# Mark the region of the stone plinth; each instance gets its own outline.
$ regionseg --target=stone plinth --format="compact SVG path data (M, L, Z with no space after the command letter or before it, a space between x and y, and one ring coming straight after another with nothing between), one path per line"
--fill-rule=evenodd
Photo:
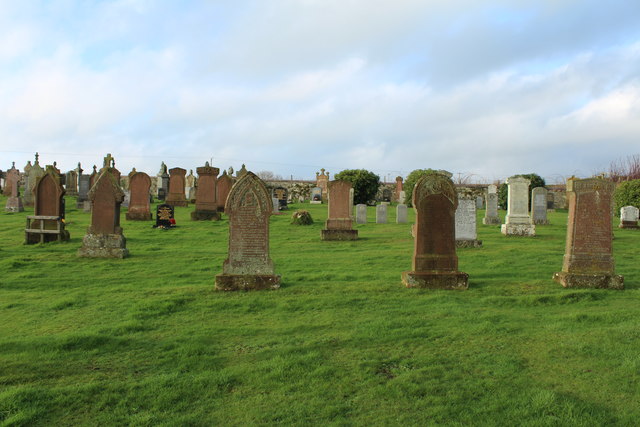
M82 246L78 251L78 257L99 258L124 258L128 256L128 250L126 247L126 240L124 236L120 234L86 234L83 238L83 242Z
M568 288L593 288L624 289L623 277L615 274L612 250L612 212L611 205L615 184L599 178L581 179L570 178L567 182L567 197L569 205L569 212L565 252L562 271L554 274L553 279Z
M535 237L535 227L529 215L528 203L529 193L528 188L530 180L518 176L507 178L506 183L508 186L508 208L505 223L501 227L501 232L505 235L522 236Z
M358 236L358 231L352 229L351 208L351 203L350 198L352 187L351 183L343 180L335 180L328 183L328 218L325 224L325 229L321 230L321 240L335 240L339 241L350 240L357 240Z
M22 197L18 196L19 197L9 197L7 200L5 207L5 211L8 212L12 212L14 213L19 212L23 212L24 210L23 202L22 201Z
M402 280L407 288L445 289L446 290L463 290L468 289L468 274L460 272L414 272L408 271L402 273Z

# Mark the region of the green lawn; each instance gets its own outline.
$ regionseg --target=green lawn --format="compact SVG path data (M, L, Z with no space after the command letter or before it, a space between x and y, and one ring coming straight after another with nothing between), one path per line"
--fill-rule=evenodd
M565 290L550 277L561 269L567 212L550 213L551 226L538 226L536 238L503 237L498 226L478 226L483 248L458 250L460 270L471 276L468 291L432 291L403 288L399 274L410 269L413 247L409 224L395 224L395 209L390 209L388 225L375 224L375 208L369 208L369 223L358 226L360 240L353 242L321 242L320 231L326 218L326 205L293 205L312 211L314 226L290 226L290 212L271 218L271 255L284 284L278 291L223 293L214 291L214 276L219 273L227 252L228 222L191 222L188 216L193 207L175 209L178 228L167 231L151 229L152 222L121 221L131 256L124 260L81 259L75 256L89 222L89 214L74 210L75 199L67 199L69 243L23 246L25 214L4 214L5 196L0 201L0 425L254 425L259 424L314 425L637 425L640 415L640 304L639 279L640 231L616 229L614 245L618 273L625 276L626 291Z

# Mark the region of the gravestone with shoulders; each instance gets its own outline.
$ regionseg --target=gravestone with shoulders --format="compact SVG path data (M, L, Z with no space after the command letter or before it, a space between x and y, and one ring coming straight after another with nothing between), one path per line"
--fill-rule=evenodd
M531 215L533 223L537 225L548 225L549 223L547 216L547 198L548 190L543 187L537 187L532 190L531 199Z
M217 186L217 177L219 173L219 168L211 167L207 161L204 167L199 167L196 169L198 176L198 185L196 188L196 198L195 211L191 212L191 220L220 220L220 214L218 213L217 196L216 192Z
M507 178L506 183L508 187L508 208L505 222L501 227L502 234L509 236L520 236L535 237L535 227L529 215L529 192L528 187L531 180L518 176Z
M485 196L485 207L486 205L485 215L483 219L483 224L488 225L494 225L501 224L500 218L498 214L498 200L497 185L489 184Z
M173 206L180 206L185 207L189 205L185 195L185 180L186 170L182 168L176 167L169 170L170 177L169 182L169 191L167 196L165 202Z
M357 240L358 236L358 231L353 229L350 208L350 191L352 187L350 182L343 180L335 180L328 183L328 218L325 224L325 229L321 230L321 240L336 240L340 241L347 240Z
M476 212L476 197L469 190L459 189L458 194L458 205L455 214L455 225L456 247L460 248L463 247L472 248L482 246L482 241L477 239Z

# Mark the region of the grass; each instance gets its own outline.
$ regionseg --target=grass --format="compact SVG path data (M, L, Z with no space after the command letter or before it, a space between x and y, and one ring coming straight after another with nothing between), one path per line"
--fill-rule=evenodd
M375 224L375 210L369 207L369 223L358 226L360 240L353 242L321 242L319 233L326 218L326 205L293 205L310 211L316 223L310 226L290 226L291 211L271 218L271 254L284 285L277 291L222 293L212 289L227 253L228 222L191 222L188 215L193 208L176 208L177 229L166 231L151 229L151 223L121 220L131 257L124 260L82 259L75 255L91 218L67 199L70 242L23 246L24 214L0 213L0 425L255 425L260 424L399 425L635 425L640 417L640 334L639 273L640 231L615 229L614 248L618 274L624 274L626 291L566 290L551 280L552 273L561 270L567 212L550 213L551 226L539 226L537 238L503 237L498 226L478 226L483 248L458 250L460 270L471 275L468 291L431 291L402 288L400 273L410 269L413 248L409 224L395 224L395 209L389 209L389 224Z

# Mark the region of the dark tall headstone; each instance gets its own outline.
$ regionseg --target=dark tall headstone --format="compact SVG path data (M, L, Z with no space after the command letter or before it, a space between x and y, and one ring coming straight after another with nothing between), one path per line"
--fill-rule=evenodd
M569 205L569 211L565 252L562 271L554 274L553 279L567 288L595 288L624 289L623 276L615 274L612 241L612 196L615 189L615 183L600 178L580 179L572 178L567 181L567 197Z
M220 215L218 212L216 198L217 176L219 173L219 168L211 167L207 161L205 166L197 168L198 180L198 185L196 191L196 202L195 211L191 213L191 220L220 220Z
M343 180L335 180L328 183L328 218L325 224L325 229L321 230L321 240L357 240L359 231L352 229L352 223L350 205L350 190L353 188L350 182Z
M37 180L36 184L33 191L34 199L34 216L46 216L56 218L50 219L34 220L31 224L30 228L34 229L39 228L46 230L58 230L58 221L65 219L65 212L64 197L65 191L60 183L59 176L53 168L48 168L45 174ZM31 234L27 235L27 243L32 243L47 242L70 239L68 231L64 230L60 236L53 234L46 234L39 236Z
M12 168L6 171L4 181L3 194L6 196L11 196L13 191L13 181L17 181L19 187L20 175L19 171L15 167L15 162L12 163Z
M228 195L233 185L233 181L231 177L227 173L227 171L223 171L223 173L217 181L216 192L216 202L219 211L224 211L225 206Z
M186 170L182 168L176 167L169 170L170 175L169 186L169 192L166 198L166 203L175 206L181 206L185 207L189 205L185 195L185 180Z
M216 276L215 283L216 290L240 290L277 289L280 285L280 276L274 274L274 265L269 255L269 221L272 210L272 202L270 194L263 182L254 173L246 172L233 186L226 201L225 212L229 217L229 248L228 257L223 264L223 273Z
M452 181L450 173L443 171L431 171L418 180L413 191L413 203L416 214L416 222L414 228L414 254L412 262L412 271L402 272L402 281L408 287L436 289L468 289L468 275L458 271L458 258L456 254L455 221L455 214L458 203L456 190Z
M7 174L7 180L11 188L11 192L7 200L5 207L5 211L10 212L23 212L24 210L22 198L19 193L19 185L20 179L19 172L13 167Z
M129 174L129 187L130 197L128 210L126 216L126 220L152 220L152 215L150 211L150 195L151 179L145 172L137 172L134 168Z

